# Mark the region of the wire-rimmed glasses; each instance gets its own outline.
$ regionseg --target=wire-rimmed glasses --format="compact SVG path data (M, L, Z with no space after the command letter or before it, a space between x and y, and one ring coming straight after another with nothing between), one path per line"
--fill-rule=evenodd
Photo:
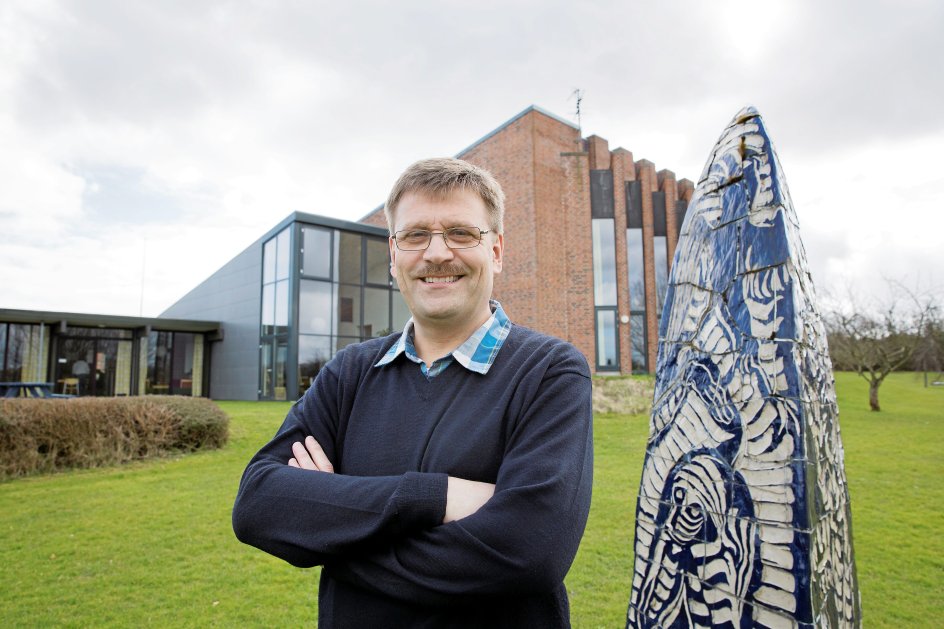
M433 231L421 229L406 229L395 232L394 240L398 249L404 251L421 251L427 249L431 243L433 235L442 235L446 246L451 249L466 249L476 247L481 241L483 236L489 232L476 227L453 227L440 231Z

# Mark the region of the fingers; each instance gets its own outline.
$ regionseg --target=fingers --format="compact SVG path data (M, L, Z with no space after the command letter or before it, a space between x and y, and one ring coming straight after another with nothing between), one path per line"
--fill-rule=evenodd
M299 441L292 444L292 452L299 468L314 471L318 471L318 469L305 447Z
M324 452L320 445L311 435L305 438L304 444L297 442L293 443L292 448L293 457L288 462L289 467L290 466L313 471L319 471L329 473L334 473L333 465Z
M319 471L330 473L334 472L333 465L324 452L320 445L311 435L305 438L305 445L314 463Z

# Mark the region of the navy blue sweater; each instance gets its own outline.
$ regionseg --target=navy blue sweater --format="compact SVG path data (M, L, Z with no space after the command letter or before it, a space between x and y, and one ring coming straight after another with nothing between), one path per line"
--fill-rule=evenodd
M320 627L569 627L569 607L563 580L574 558L589 512L592 478L592 423L590 374L584 357L566 342L514 325L488 374L472 373L456 363L429 380L403 355L384 367L373 367L400 334L345 347L321 371L309 391L294 406L276 435L250 462L242 478L233 513L233 527L239 539L300 567L323 565L319 594ZM447 475L495 484L495 495L476 514L444 525ZM335 475L288 467L292 443L312 434L335 466Z

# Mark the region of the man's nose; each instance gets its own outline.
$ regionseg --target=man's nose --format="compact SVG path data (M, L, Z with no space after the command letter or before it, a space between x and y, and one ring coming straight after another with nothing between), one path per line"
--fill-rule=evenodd
M423 259L432 262L439 262L452 259L454 256L453 251L446 244L443 234L439 233L433 233L431 239L430 243L425 251Z

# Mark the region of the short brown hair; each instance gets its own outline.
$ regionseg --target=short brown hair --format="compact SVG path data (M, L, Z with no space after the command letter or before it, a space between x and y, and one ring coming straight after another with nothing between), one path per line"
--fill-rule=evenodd
M453 158L431 158L415 162L403 172L394 185L384 206L384 210L390 232L394 230L394 214L399 203L407 193L416 193L437 198L442 198L458 190L467 190L475 193L482 199L487 211L490 229L499 234L503 233L504 194L499 184L489 171L462 160Z

